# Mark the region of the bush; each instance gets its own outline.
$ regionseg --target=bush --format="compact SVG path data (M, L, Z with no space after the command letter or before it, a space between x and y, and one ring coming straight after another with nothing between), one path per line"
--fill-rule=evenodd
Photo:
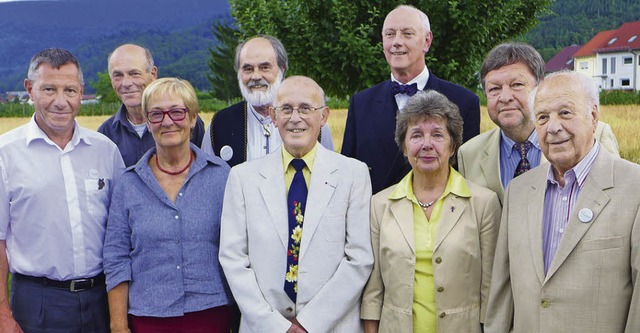
M640 104L640 92L636 92L623 90L604 90L600 92L600 103L603 105L623 105Z

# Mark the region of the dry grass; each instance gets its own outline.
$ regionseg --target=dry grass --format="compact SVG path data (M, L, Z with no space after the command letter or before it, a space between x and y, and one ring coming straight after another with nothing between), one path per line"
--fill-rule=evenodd
M619 144L622 157L633 162L640 164L640 137L637 132L640 127L640 105L624 105L622 106L602 106L601 120L610 124L617 139ZM336 109L330 112L329 123L336 152L341 149L347 113L347 109ZM0 118L0 133L3 133L29 121L29 118ZM91 117L81 116L77 118L82 126L92 129L97 129L109 116L97 116ZM486 107L481 107L481 131L489 130L495 126L488 117ZM201 113L204 123L208 125L213 114L211 113Z

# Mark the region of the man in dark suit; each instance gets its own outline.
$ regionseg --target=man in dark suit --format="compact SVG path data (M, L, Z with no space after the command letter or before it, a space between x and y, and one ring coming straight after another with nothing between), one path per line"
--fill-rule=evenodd
M401 5L388 14L385 20L382 33L384 53L391 70L391 79L352 96L349 108L341 154L359 159L368 165L374 193L400 181L411 168L394 141L396 118L397 111L402 109L410 97L418 90L431 89L440 92L458 106L464 122L463 133L463 143L480 132L479 98L469 90L438 78L426 68L425 55L431 44L433 37L426 14L412 6Z
M288 56L282 43L276 37L265 35L259 35L241 43L236 47L235 66L237 73L239 86L244 99L243 101L216 112L204 135L202 150L208 153L217 155L227 162L231 167L243 162L264 156L277 149L283 143L269 115L268 109L273 102L277 90L288 68ZM321 131L320 140L324 147L333 151L333 145L328 125L324 126Z

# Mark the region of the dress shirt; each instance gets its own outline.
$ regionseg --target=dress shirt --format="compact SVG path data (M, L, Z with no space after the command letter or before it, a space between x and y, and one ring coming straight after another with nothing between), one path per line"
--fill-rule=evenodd
M515 171L521 159L521 155L514 147L516 142L506 136L504 132L500 131L501 135L500 146L500 177L503 188L506 189L509 182L513 179ZM533 169L540 164L541 154L541 150L539 145L537 132L534 130L527 140L533 144L527 153L527 159Z
M139 135L134 127L128 119L126 107L123 103L118 112L105 121L98 129L98 131L108 137L117 145L119 149L125 164L128 167L137 163L138 161L150 148L155 146L155 142L150 132L146 128L142 136ZM197 116L196 125L192 131L192 135L191 142L200 147L204 136L204 124L201 118Z
M263 116L255 110L252 106L247 103L248 112L247 123L247 158L250 160L262 157L278 148L282 143L282 142L277 129L273 123L270 116ZM265 135L268 131L269 135Z
M32 118L28 123L0 136L0 239L6 240L7 252L11 272L57 280L64 280L91 277L102 272L102 249L113 180L122 173L124 166L117 147L103 135L81 127L77 122L70 142L62 149L47 137Z
M104 261L107 291L121 283L129 281L129 313L136 316L173 317L230 303L230 294L218 258L222 198L230 167L220 159L203 153L192 143L190 148L196 155L187 177L174 202L170 200L160 186L147 162L156 151L155 147L149 150L134 167L129 167L115 187L110 210L104 252Z
M426 65L422 72L416 77L410 81L406 83L409 84L417 83L417 87L419 91L423 90L427 83L429 78L429 72ZM404 94L395 94L395 98L398 108L398 110L402 110L405 106L411 96ZM396 82L400 84L405 84L397 80L391 73L391 81Z
M592 167L601 146L597 141L587 155L575 166L564 173L564 179L565 183L562 187L555 179L553 171L553 166L549 166L545 196L543 216L543 249L545 274L547 272L554 258L563 235L565 233L570 214L577 214L575 207L579 194L584 182Z
M288 195L288 190L293 180L294 176L296 172L294 167L290 164L294 157L284 149L282 149L283 162L285 177L285 183ZM308 189L310 184L311 173L313 169L318 144L316 143L313 149L301 158L304 160L306 166L303 170L303 175Z

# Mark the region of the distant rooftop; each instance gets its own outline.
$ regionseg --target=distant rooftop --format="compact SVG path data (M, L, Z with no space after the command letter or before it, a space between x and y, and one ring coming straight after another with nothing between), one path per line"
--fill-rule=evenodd
M564 48L548 61L545 65L545 73L549 73L564 70L574 70L574 63L573 59L574 55L578 50L582 48L582 45L573 45Z

